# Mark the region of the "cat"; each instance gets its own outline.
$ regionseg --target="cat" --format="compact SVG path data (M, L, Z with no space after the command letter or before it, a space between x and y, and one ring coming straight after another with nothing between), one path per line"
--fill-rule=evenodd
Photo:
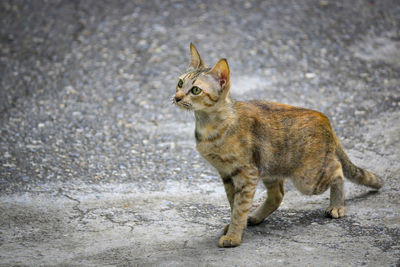
M195 137L197 150L220 174L231 209L231 219L218 243L219 247L234 247L241 244L243 231L246 225L257 225L278 208L284 195L284 180L289 177L300 192L307 195L322 194L330 187L330 204L325 213L327 217L340 218L344 216L345 209L344 198L344 176L354 183L368 186L375 189L382 188L383 181L375 175L354 165L349 159L336 135L333 131L328 118L320 112L278 103L259 101L242 102L233 100L230 95L230 70L226 59L221 59L211 68L207 67L192 42L190 48L190 63L188 71L179 77L173 101L180 109L194 111L195 119ZM259 179L261 179L267 189L267 199L252 214L248 216Z

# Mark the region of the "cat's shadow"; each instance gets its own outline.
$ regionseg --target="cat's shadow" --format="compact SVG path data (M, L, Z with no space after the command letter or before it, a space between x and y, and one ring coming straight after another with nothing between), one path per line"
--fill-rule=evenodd
M287 231L293 228L304 227L304 228L312 224L324 225L330 223L341 225L346 224L351 224L357 221L357 220L354 216L348 215L340 219L334 219L328 218L324 216L324 209L306 210L291 209L279 210L279 209L267 217L261 224L254 226L248 226L248 230L256 234L272 234L277 232L275 231ZM380 191L372 190L359 195L345 200L348 207L352 203L356 203L366 199L371 196L376 195Z
M345 200L347 204L352 203L356 203L361 201L364 200L369 197L377 194L381 192L382 191L375 190L371 190L356 196L354 196Z

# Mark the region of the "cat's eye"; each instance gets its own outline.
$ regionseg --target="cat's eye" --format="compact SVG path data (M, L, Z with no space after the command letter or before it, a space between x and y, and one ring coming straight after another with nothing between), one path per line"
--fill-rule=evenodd
M195 86L193 88L192 86L191 92L195 95L197 95L201 93L202 89L198 88L200 87Z
M180 79L178 83L178 87L181 88L182 88L183 84L183 81Z

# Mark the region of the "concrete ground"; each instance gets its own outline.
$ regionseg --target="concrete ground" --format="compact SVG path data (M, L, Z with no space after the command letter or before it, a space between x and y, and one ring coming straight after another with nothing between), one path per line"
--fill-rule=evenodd
M400 266L400 6L397 0L308 1L164 1L160 0L132 1L0 1L0 266L145 266L149 265L220 266ZM260 225L246 229L242 246L230 250L216 247L223 227L229 220L229 210L222 184L215 172L195 151L193 115L175 108L171 102L178 76L188 66L190 41L195 43L206 63L212 65L221 57L227 58L231 68L233 97L237 99L265 99L319 110L327 114L351 159L357 164L379 174L386 185L378 192L346 182L347 215L341 220L323 218L323 211L328 205L328 193L310 197L302 196L288 181L283 205ZM259 186L255 206L265 198L265 190Z

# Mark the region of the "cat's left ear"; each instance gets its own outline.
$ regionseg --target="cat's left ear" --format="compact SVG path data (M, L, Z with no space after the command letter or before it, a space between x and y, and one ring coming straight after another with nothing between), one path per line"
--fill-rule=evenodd
M213 76L219 83L222 89L224 89L228 84L229 86L230 78L230 72L228 64L226 59L220 59L216 64L208 73L209 74Z
M191 57L190 59L190 63L189 67L191 67L195 69L202 68L206 68L206 66L204 62L201 58L198 51L197 50L195 46L191 43L190 44L190 53Z

